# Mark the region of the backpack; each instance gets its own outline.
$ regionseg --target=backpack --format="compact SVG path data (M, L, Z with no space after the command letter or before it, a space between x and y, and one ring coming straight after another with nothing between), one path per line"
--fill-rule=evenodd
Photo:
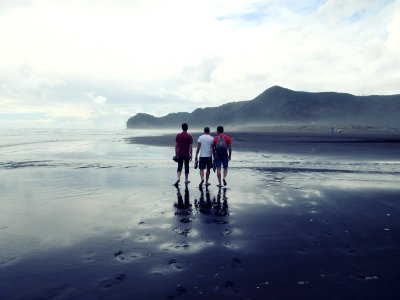
M226 157L227 155L227 151L228 147L226 142L224 136L218 136L218 137L216 145L216 155L219 157Z

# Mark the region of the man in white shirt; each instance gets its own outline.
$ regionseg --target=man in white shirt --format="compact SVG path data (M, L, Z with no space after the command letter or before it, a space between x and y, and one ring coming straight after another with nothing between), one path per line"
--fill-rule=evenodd
M211 132L209 127L204 127L204 134L199 137L198 142L195 159L195 162L199 164L200 173L201 181L198 187L202 187L204 180L204 170L207 169L206 173L205 184L207 186L211 185L208 182L211 168L213 167L212 162L212 158L213 144L214 138L208 134ZM198 163L198 155L200 151L200 159Z

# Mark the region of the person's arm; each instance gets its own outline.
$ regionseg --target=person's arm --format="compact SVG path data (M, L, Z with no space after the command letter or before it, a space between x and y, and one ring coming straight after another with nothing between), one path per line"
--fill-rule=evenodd
M189 159L190 157L189 161L193 160L192 159L192 144L190 144L189 147Z
M195 160L196 161L198 161L198 155L201 148L201 144L202 143L198 142L196 151Z
M216 154L216 145L215 138L212 145L212 148L213 160L215 160Z
M231 160L232 150L232 141L230 137L228 137L228 139L229 143L227 143L228 149L228 159Z
M176 142L175 149L175 155L178 156L178 151L179 147L178 146L178 142Z

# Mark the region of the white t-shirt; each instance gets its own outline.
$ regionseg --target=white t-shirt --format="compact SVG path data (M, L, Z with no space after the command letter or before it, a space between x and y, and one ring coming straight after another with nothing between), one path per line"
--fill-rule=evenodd
M212 147L214 139L212 136L206 134L202 134L198 139L198 143L201 143L200 153L200 157L212 157Z

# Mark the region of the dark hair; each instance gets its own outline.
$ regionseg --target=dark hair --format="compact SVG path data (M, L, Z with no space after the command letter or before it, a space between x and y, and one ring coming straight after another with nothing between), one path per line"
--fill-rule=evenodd
M223 133L224 131L224 130L223 126L218 126L217 129L218 134L219 133Z
M187 131L188 129L188 124L187 123L183 123L182 126L181 125L183 131Z
M208 134L209 132L210 134L210 128L209 127L205 127L204 130L204 132Z

